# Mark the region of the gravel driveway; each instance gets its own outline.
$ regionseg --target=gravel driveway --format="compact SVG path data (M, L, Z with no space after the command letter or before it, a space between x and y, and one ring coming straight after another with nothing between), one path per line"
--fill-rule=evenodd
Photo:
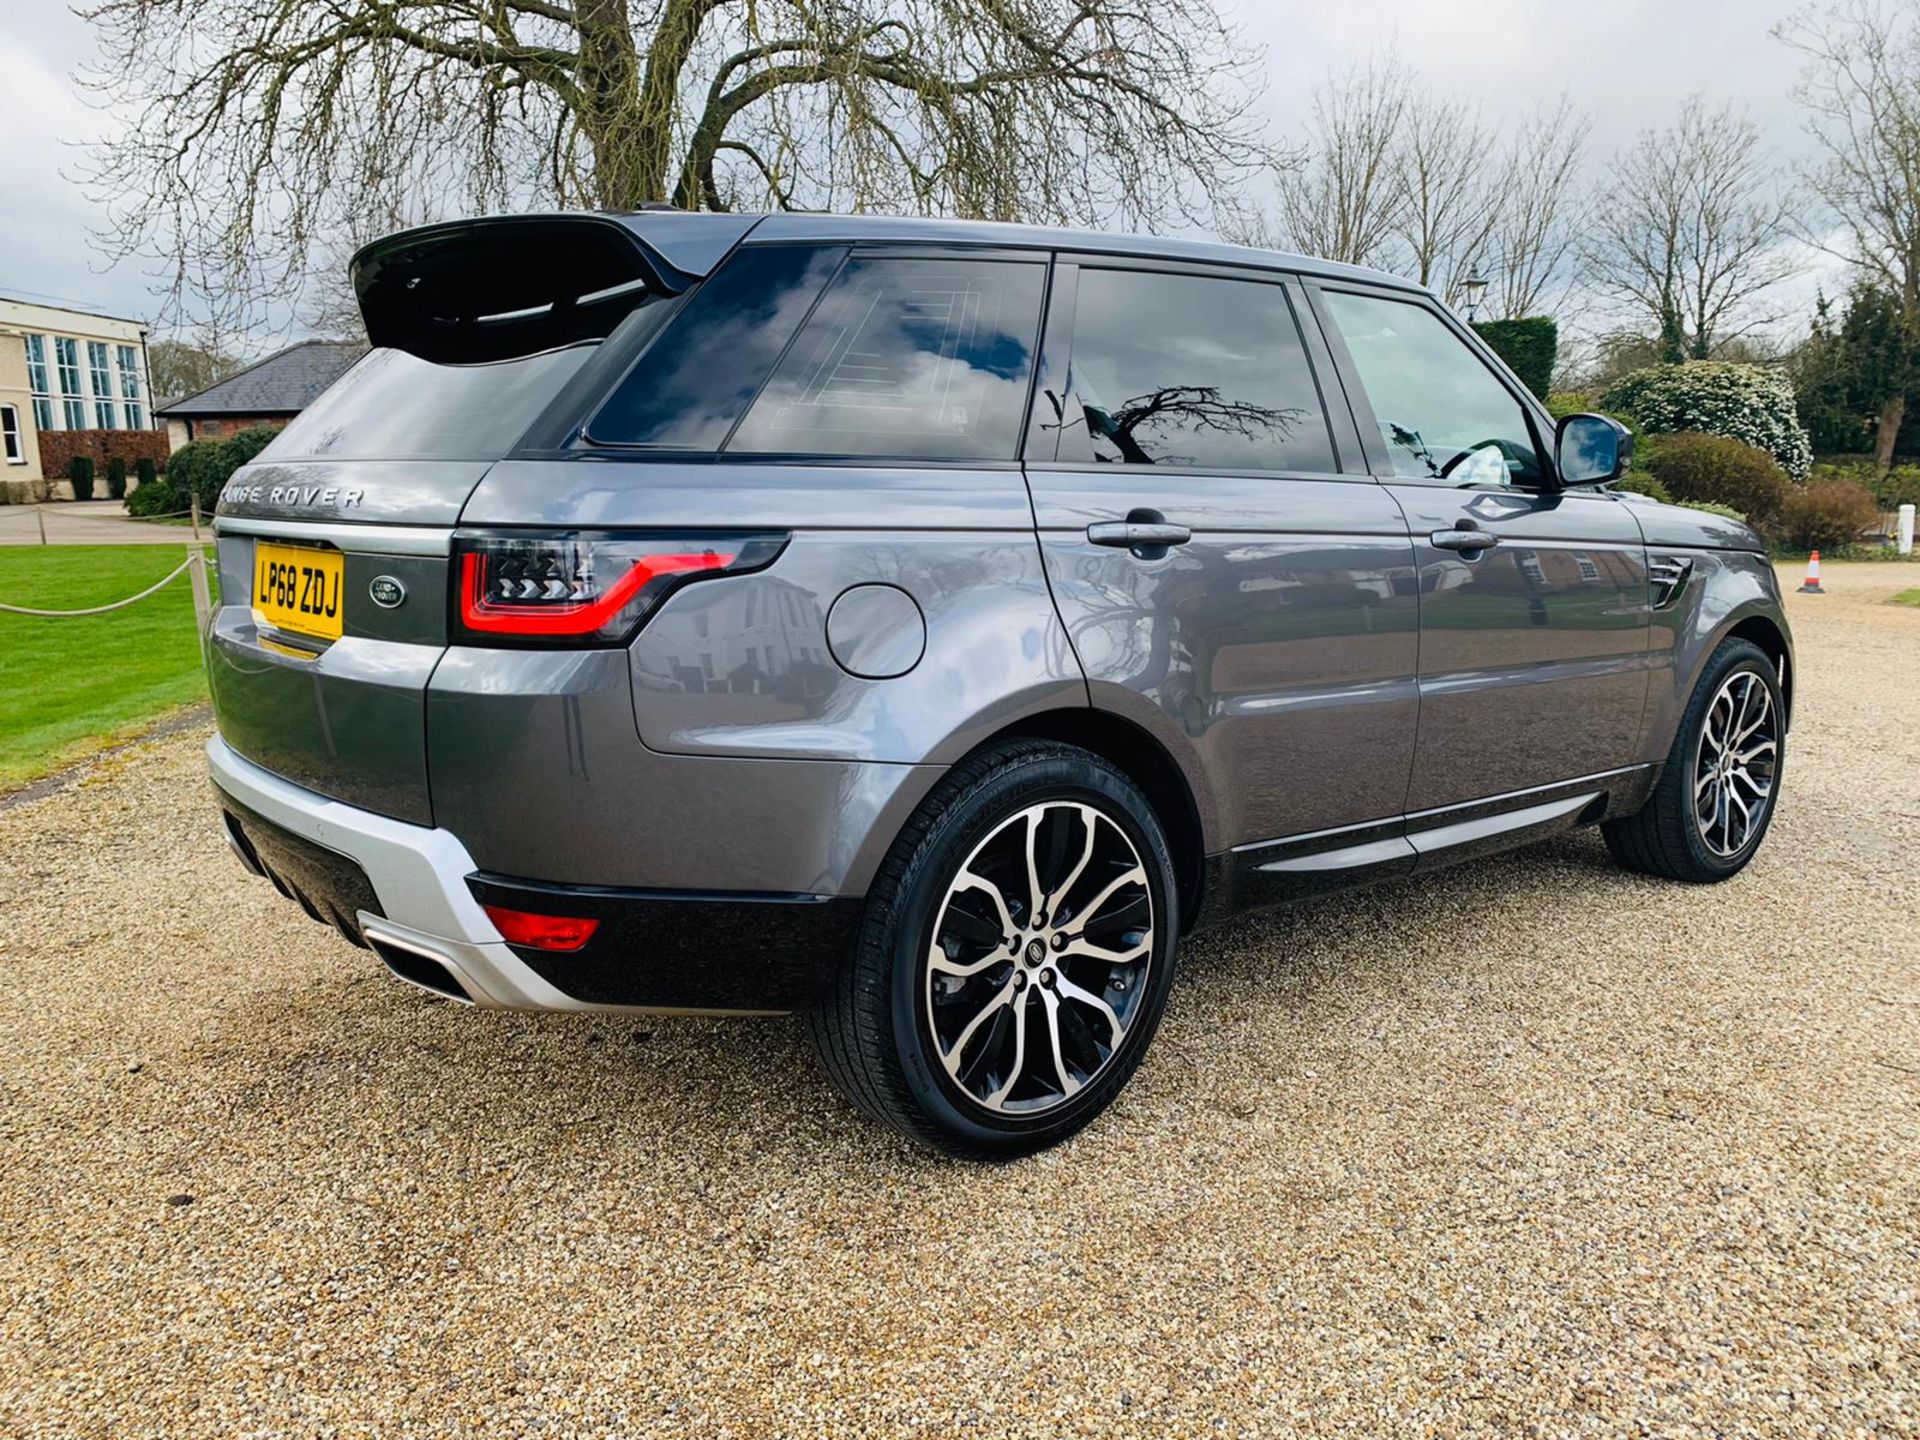
M1913 898L1920 837L1920 612L1882 604L1920 565L1829 566L1827 597L1788 596L1803 668L1784 802L1767 849L1741 879L1716 889L1678 889L1614 871L1595 835L1252 921L1191 945L1155 1050L1114 1113L1064 1149L1001 1169L943 1164L862 1123L825 1088L791 1023L509 1016L453 1008L403 986L242 873L215 835L195 735L174 736L106 759L59 792L0 810L0 1428L25 1435L863 1435L1914 1434L1920 1413L1920 945Z

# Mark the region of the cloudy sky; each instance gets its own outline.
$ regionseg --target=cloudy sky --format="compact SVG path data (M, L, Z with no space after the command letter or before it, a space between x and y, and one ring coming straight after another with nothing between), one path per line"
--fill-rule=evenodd
M1769 36L1770 25L1795 7L1787 0L1611 0L1599 5L1568 4L1565 0L1340 0L1333 4L1251 0L1221 0L1223 7L1266 56L1266 113L1277 138L1296 132L1314 84L1390 41L1432 84L1478 98L1492 118L1521 113L1568 92L1595 118L1589 173L1603 174L1605 158L1647 126L1667 123L1681 100L1695 91L1745 107L1778 157L1791 160L1805 151L1791 95L1797 57ZM86 242L100 214L70 177L79 159L75 145L110 134L110 120L77 95L69 77L93 53L90 33L58 0L0 0L0 135L8 136L5 205L9 222L0 228L0 294L55 300L142 317L155 309L151 280L138 261L111 265ZM1798 300L1832 275L1820 266L1795 285Z

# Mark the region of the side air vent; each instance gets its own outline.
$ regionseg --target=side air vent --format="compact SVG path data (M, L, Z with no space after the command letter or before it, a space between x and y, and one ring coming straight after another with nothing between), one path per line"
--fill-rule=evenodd
M1692 571L1694 562L1689 558L1673 556L1653 556L1649 566L1653 608L1657 610L1666 609L1675 603L1684 590Z

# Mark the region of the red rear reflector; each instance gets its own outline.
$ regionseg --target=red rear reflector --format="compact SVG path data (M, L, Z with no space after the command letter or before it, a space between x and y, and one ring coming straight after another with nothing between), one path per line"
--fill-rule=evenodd
M597 930L600 922L593 918L543 915L485 903L482 908L508 943L544 950L566 952L581 949Z

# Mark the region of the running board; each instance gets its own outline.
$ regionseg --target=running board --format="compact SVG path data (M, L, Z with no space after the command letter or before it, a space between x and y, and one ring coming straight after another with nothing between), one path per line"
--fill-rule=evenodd
M1259 872L1269 874L1298 874L1345 870L1414 860L1550 824L1581 811L1604 792L1594 791L1563 797L1534 806L1458 822L1410 834L1311 854L1278 859L1255 867Z

